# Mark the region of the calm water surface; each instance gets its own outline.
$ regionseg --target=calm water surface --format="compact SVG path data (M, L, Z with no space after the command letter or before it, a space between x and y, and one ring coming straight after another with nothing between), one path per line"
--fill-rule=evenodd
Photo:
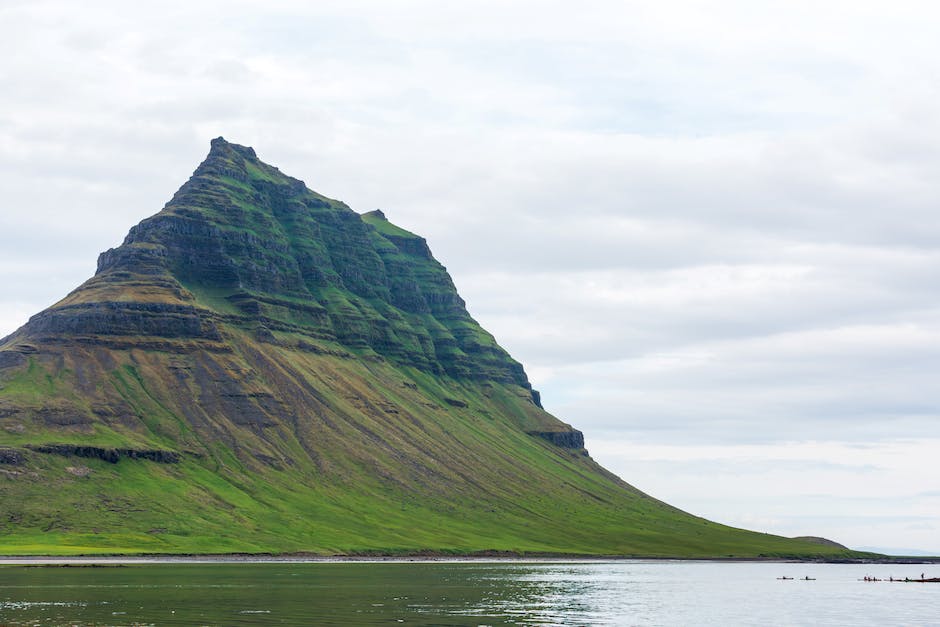
M940 584L861 582L866 575L882 578L940 574L940 565L929 566L620 561L616 562L543 563L508 562L488 563L262 563L130 564L119 567L59 568L0 565L0 625L549 625L940 625ZM814 577L816 581L777 580L781 576Z

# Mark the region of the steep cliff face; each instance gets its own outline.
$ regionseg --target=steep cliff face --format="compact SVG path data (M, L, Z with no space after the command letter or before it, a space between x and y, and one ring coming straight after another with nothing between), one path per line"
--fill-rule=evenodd
M372 351L403 366L462 379L490 380L530 387L522 368L471 318L444 267L434 259L424 239L390 224L379 211L361 216L343 204L310 191L303 183L258 160L253 149L214 139L207 158L161 212L132 228L122 246L101 254L96 275L61 302L31 319L23 333L40 338L117 336L219 339L218 322L260 332L259 337L271 339L273 331L290 335L295 342L335 342L352 349Z
M444 267L434 259L424 239L391 224L379 210L361 216L257 159L254 150L216 138L204 162L160 212L132 228L122 245L101 254L96 275L0 343L0 553L301 551L320 552L502 551L647 555L733 555L835 553L835 549L727 528L689 515L645 495L602 469L586 453L582 434L544 411L522 368L472 319Z

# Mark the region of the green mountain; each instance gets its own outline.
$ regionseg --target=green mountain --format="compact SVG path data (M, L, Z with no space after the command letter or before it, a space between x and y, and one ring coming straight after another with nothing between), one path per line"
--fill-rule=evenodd
M216 138L204 162L160 212L131 229L123 244L100 255L96 275L0 343L0 554L306 552L319 554L504 552L664 556L848 555L844 548L733 529L685 513L645 495L597 465L583 448L582 434L544 411L522 368L471 318L444 267L434 259L424 239L391 224L379 210L362 216L258 160L253 150Z

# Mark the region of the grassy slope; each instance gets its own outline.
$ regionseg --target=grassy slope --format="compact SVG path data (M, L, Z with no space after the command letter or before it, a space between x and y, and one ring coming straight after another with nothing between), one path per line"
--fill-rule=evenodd
M59 361L36 358L4 387L6 398L33 399L50 394L92 404L124 404L145 419L56 428L24 423L24 433L4 433L3 445L74 441L88 445L185 449L195 452L177 465L124 459L117 463L32 453L27 467L11 467L0 481L4 514L0 521L0 554L306 552L325 554L375 552L398 554L425 551L464 553L486 550L518 552L662 556L777 556L801 554L839 555L838 549L732 529L696 518L642 495L605 472L581 452L559 449L494 416L515 416L517 424L529 427L554 420L533 405L522 387L468 385L393 366L382 360L367 361L305 352L253 341L235 331L235 354L199 353L186 365L178 355L150 350L70 352ZM305 415L266 426L236 425L222 418L193 415L195 398L210 406L220 400L198 384L198 371L216 368L251 380L256 389L277 389L276 396L305 408ZM181 366L195 373L186 382L193 399L182 398L177 388ZM68 472L68 467L91 470L84 478ZM446 399L466 401L466 408L448 406ZM76 381L95 379L94 392Z

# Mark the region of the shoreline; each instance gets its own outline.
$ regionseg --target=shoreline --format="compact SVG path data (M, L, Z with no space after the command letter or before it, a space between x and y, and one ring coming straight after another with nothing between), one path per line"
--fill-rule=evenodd
M549 563L670 562L767 563L796 564L858 564L889 565L940 564L940 557L916 557L908 556L856 559L847 558L833 559L703 557L699 558L672 557L614 556L485 556L380 555L360 556L351 555L325 556L297 554L272 555L265 554L157 554L117 555L87 555L65 556L33 555L0 555L0 566L33 565L63 566L72 564L85 565L178 564L247 564L276 563L280 564L421 563L510 563L532 564Z

